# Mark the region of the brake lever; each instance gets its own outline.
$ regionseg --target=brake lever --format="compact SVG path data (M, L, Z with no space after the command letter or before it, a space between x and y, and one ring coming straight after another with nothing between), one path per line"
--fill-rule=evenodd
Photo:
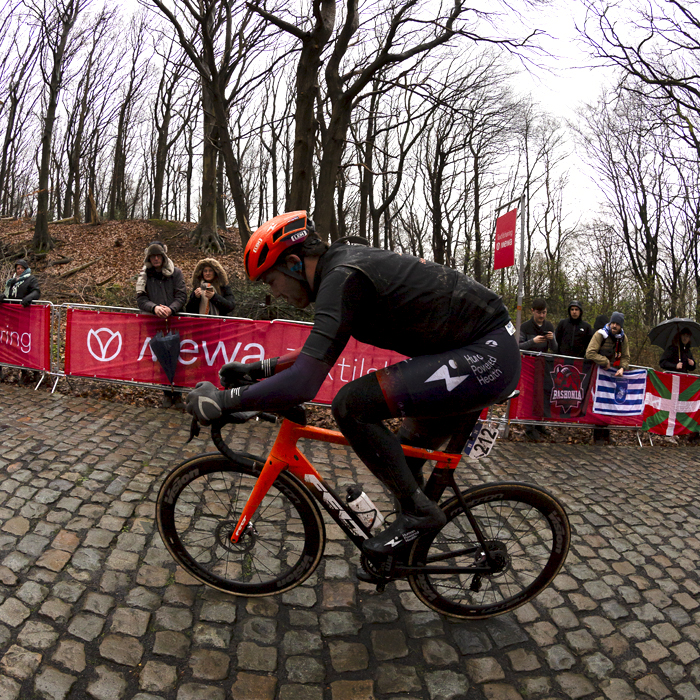
M193 417L190 425L190 429L189 438L185 444L187 444L194 438L199 436L201 428L199 423L195 417Z

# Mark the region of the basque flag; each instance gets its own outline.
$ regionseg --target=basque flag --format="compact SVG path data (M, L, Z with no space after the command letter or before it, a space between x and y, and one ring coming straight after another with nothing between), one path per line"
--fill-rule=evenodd
M700 432L700 378L672 373L655 372L649 369L646 391L643 428L651 432L669 436L694 432Z
M641 415L644 410L647 378L647 369L642 369L625 371L622 377L615 377L616 370L598 367L595 395L592 412L599 415L620 416L632 416Z

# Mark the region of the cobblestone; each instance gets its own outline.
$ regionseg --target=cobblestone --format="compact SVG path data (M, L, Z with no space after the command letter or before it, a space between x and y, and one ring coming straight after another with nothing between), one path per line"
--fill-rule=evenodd
M688 447L669 449L615 447L615 462L601 462L599 447L503 443L462 478L471 483L504 479L537 481L560 495L572 520L573 546L565 567L547 591L512 613L483 621L451 620L427 609L404 580L389 585L382 595L354 578L359 555L329 521L326 556L316 573L300 587L270 598L231 598L202 586L175 565L160 540L155 523L155 502L165 469L209 448L205 433L187 446L188 422L177 412L123 406L86 398L52 396L0 383L2 398L17 411L3 418L0 448L0 700L22 700L26 697L76 700L390 700L400 696L408 700L556 700L700 699L700 508L700 450ZM313 445L313 459L340 493L349 482L362 483L386 513L392 509L386 496L346 447ZM274 435L274 426L249 424L236 429L240 448L262 454Z

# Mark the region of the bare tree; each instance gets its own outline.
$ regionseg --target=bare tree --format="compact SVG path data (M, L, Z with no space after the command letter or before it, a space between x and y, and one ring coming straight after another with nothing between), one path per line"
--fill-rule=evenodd
M435 102L426 95L427 90L419 91L412 86L421 84L425 80L428 70L424 69L424 73L411 72L387 83L379 73L373 80L370 98L356 110L357 117L349 127L354 139L359 160L358 165L359 210L357 221L360 236L369 238L375 247L393 248L392 234L392 207L401 188L407 157L430 122L429 117L436 108ZM366 108L365 120L358 119ZM380 237L382 221L384 237Z
M132 17L129 30L130 65L128 75L121 94L121 102L118 115L109 203L109 219L127 218L127 182L126 177L127 151L134 114L149 76L148 63L145 55L148 27L145 14Z
M67 172L63 215L67 217L71 215L80 221L81 175L81 160L83 155L85 130L90 110L94 108L93 98L96 85L102 77L108 57L106 41L116 16L116 11L103 9L89 21L90 30L86 37L87 53L82 62L80 78L75 92L73 104L69 111L65 137L65 148L67 160Z
M32 90L31 75L34 69L39 46L35 32L30 32L22 41L14 31L11 34L10 46L2 63L3 70L0 74L0 81L5 85L4 94L0 106L0 113L5 119L5 127L0 156L0 212L4 215L8 213L12 200L10 193L12 188L10 167L13 153L17 141L20 137L23 121L21 113L24 104ZM8 22L11 13L4 20ZM26 112L32 111L25 108Z
M675 171L682 190L678 197L683 214L677 228L685 231L689 246L687 253L694 267L695 316L700 319L700 255L697 242L700 199L696 189L687 185L696 179L697 164L700 159L700 85L697 78L700 67L700 16L695 3L678 0L662 0L630 7L605 6L591 1L586 1L587 17L581 31L595 57L620 69L622 77L618 90L632 93L645 105L652 119L662 121L670 133L685 143L685 149L676 143L666 156ZM661 260L668 263L673 271L675 267L673 257L680 241L676 240L668 256L661 255ZM677 306L681 291L670 288L672 307Z
M609 106L603 96L596 107L587 108L582 115L585 126L579 133L591 164L601 176L601 183L620 243L644 298L644 319L647 324L653 324L658 311L655 307L657 292L659 259L664 230L668 227L666 203L669 199L672 186L669 179L669 166L663 155L669 151L669 133L663 124L649 122L649 114L640 98L633 94L622 94Z
M38 30L41 44L40 63L45 89L45 107L41 143L41 157L39 169L36 222L32 246L37 250L49 250L53 248L53 241L48 230L49 174L51 163L51 153L53 133L60 90L63 86L64 69L77 47L77 42L68 43L80 11L87 5L87 0L25 0L26 4L28 23Z
M311 200L313 178L310 174L311 155L318 134L322 143L315 201L315 217L319 230L334 239L336 232L334 195L353 111L360 101L369 97L366 92L376 75L396 65L416 59L459 36L466 36L474 42L489 41L513 48L525 45L529 39L488 39L466 24L466 15L482 19L484 14L465 7L461 0L456 0L446 8L442 4L423 7L418 0L376 3L361 9L356 0L346 0L337 13L337 3L324 0L313 0L309 17L286 19L260 7L258 2L249 4L274 26L296 38L302 45L297 68L297 101L294 168L289 207L306 207ZM320 95L319 85L326 89L323 98L328 101L327 114L319 120L312 101ZM322 83L321 71L324 52L328 53ZM342 16L342 25L335 29L337 15Z
M238 95L254 89L269 72L267 64L258 69L256 61L264 49L262 40L262 22L255 23L255 14L230 0L183 0L173 5L163 0L142 0L152 3L169 21L176 32L181 45L211 96L211 114L217 125L218 146L223 152L241 240L244 244L250 236L248 214L243 193L239 162L236 158L228 121L232 100ZM221 249L221 241L209 241L210 246ZM182 15L177 11L182 7Z
M167 157L168 153L181 136L186 125L183 119L180 124L178 129L171 133L171 123L178 108L178 102L183 96L177 92L185 72L185 63L183 55L175 55L175 49L174 42L170 41L164 54L159 54L156 46L156 53L160 55L163 65L157 93L152 108L154 126L157 136L153 180L154 189L152 211L152 218L161 219L163 187Z

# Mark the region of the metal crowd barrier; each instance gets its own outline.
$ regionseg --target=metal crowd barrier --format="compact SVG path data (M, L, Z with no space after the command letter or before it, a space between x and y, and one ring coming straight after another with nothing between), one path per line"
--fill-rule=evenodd
M51 307L50 326L50 370L38 370L21 365L8 363L0 361L0 368L5 367L37 371L41 371L41 376L35 387L37 389L46 377L50 377L54 380L50 393L55 393L59 380L64 378L70 383L71 375L67 375L64 369L65 335L66 313L70 308L92 310L98 312L111 312L144 315L139 309L132 308L70 303L55 305L47 301L37 301L32 303ZM642 432L637 426L618 425L612 424L604 425L579 422L567 422L552 420L536 420L511 417L511 400L506 401L505 415L501 416L494 415L494 407L489 408L488 419L499 427L501 434L507 437L510 425L536 425L548 427L601 428ZM94 377L86 377L82 376L78 378L111 384L129 385L158 390L163 390L167 385L140 381ZM521 351L523 355L540 356L569 360L582 360L576 357L529 351ZM231 320L251 321L241 317L221 317ZM178 314L179 316L202 318L199 314ZM295 325L313 325L306 322L294 321ZM172 387L178 390L187 391L190 387ZM643 366L630 365L636 369L651 369Z

